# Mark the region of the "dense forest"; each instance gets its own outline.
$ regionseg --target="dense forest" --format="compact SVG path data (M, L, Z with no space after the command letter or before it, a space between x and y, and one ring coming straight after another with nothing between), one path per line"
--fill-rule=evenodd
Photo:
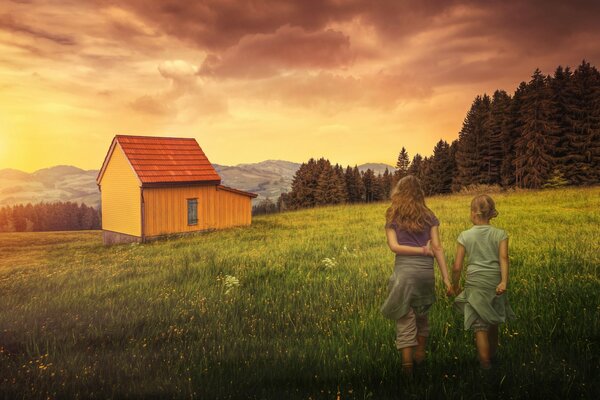
M82 230L96 229L100 229L100 216L98 210L88 206L71 202L58 202L56 203L47 203L7 206L0 208L0 232L47 231Z
M574 71L559 66L552 75L545 76L537 68L528 82L522 82L512 96L499 89L491 96L484 94L476 97L467 113L457 139L450 144L441 139L435 146L431 155L424 157L416 153L411 160L404 146L399 153L396 169L376 176L371 170L360 173L357 168L334 166L326 159L311 160L301 165L294 178L291 191L281 195L276 204L267 199L255 207L257 213L311 207L318 205L377 201L388 198L393 185L400 177L411 174L420 178L427 195L450 193L477 185L491 185L501 188L515 187L532 189L570 185L591 185L600 183L600 72L584 60Z

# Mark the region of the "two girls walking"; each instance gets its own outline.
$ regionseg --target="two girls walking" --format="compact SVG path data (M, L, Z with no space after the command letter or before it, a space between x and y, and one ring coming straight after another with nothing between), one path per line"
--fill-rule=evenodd
M464 327L475 332L476 342L481 368L489 369L498 345L498 324L514 316L505 293L508 279L508 238L503 230L493 227L489 223L497 214L493 200L488 196L477 196L471 203L471 220L475 226L459 235L457 252L451 283L439 234L439 221L431 210L425 205L424 195L417 177L407 176L398 181L391 194L392 203L386 213L386 233L388 246L396 254L394 270L388 282L389 294L381 308L383 315L396 322L396 348L402 353L402 370L408 374L412 373L413 365L424 361L426 345L429 334L428 312L435 300L434 257L437 261L447 296L460 293L455 300L455 308L464 314ZM459 281L465 257L467 257L467 271L464 291L460 292Z

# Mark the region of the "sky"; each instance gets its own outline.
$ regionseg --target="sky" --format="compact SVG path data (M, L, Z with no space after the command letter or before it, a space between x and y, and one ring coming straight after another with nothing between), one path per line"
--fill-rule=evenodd
M14 168L29 172L54 165L72 165L87 169L99 169L114 134L185 137L195 137L213 164L232 165L275 159L303 162L320 156L345 166L377 161L394 165L403 145L411 157L416 153L429 156L437 140L456 140L465 115L476 95L504 88L511 95L521 81L527 81L536 67L550 75L558 65L576 67L583 59L600 66L600 1L385 0L375 1L335 0L207 0L203 1L85 0L72 1L34 0L1 0L0 5L0 168Z

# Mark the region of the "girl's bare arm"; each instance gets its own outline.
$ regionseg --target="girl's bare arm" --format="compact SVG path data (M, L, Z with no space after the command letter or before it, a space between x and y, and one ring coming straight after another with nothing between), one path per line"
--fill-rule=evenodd
M457 250L453 267L452 277L452 281L455 292L459 293L458 292L458 285L462 271L465 254L465 250L464 246L459 243L457 246Z
M435 258L438 264L439 269L443 279L444 284L446 287L447 295L452 295L452 286L450 282L448 274L448 270L444 253L440 238L438 226L432 226L430 230L431 243L431 247Z
M500 242L499 249L499 259L501 274L501 281L496 289L496 294L501 294L505 292L507 288L508 276L509 265L508 248L508 239L505 239Z
M398 244L397 237L395 230L391 228L386 228L387 243L391 251L397 254L402 255L432 256L431 249L428 249L427 246L421 247L417 247L402 245Z

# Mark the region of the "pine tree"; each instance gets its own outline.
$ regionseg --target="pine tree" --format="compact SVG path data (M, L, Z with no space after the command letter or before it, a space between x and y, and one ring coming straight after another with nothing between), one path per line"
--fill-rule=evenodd
M348 196L345 182L344 171L341 165L336 164L334 167L334 193L333 191L334 204L346 203L348 200Z
M454 191L453 186L457 173L456 162L456 155L458 144L458 140L454 140L449 146L448 151L448 176L450 192Z
M555 136L555 144L551 150L551 155L554 161L553 174L557 180L559 176L564 176L565 171L569 168L569 163L568 158L571 151L569 147L569 139L574 136L573 120L575 116L576 99L572 74L568 66L564 70L560 65L555 71L554 75L549 81L552 103L552 119L556 127Z
M423 192L428 196L434 194L434 175L432 166L432 162L430 157L424 157L421 163L422 167L421 166L422 175L421 184Z
M357 202L362 202L366 201L365 196L365 186L363 181L361 172L360 171L356 165L354 166L353 172L357 196L356 199Z
M374 201L374 186L375 182L374 182L376 178L373 171L369 168L364 172L362 174L362 179L364 187L365 193L365 203L369 203Z
M574 71L573 76L575 99L573 126L573 131L569 139L569 154L566 158L565 178L570 182L576 185L599 183L598 171L600 160L600 76L597 69L584 60L580 66Z
M510 105L510 96L504 91L496 90L492 98L489 127L489 137L483 142L486 149L485 153L482 157L485 169L480 183L493 184L501 184L501 172L502 162L504 157L503 140L504 133L507 125Z
M329 160L321 159L317 161L318 168L320 172L317 179L317 184L315 194L315 204L318 205L333 204L333 193L335 189L334 172Z
M376 175L373 180L372 191L372 201L380 201L384 199L385 199L386 195L384 187L383 176L380 174Z
M489 96L485 95L476 97L463 123L463 126L459 134L458 145L456 155L457 173L454 185L460 187L478 183L483 171L487 169L483 163L481 152L485 149L484 145L488 130L490 114L490 100Z
M409 168L408 170L408 174L412 175L420 179L422 178L422 162L423 158L418 152L413 158Z
M546 79L539 69L536 68L523 97L523 106L521 115L524 123L521 136L516 143L516 154L515 165L516 183L519 187L532 188L539 188L547 182L553 167L553 161L550 154L554 141L556 128L552 119L552 108L551 95L548 83Z
M527 89L527 84L522 81L514 94L508 111L508 119L502 130L503 156L503 160L501 166L501 182L502 186L506 187L515 185L515 161L516 153L515 146L517 141L521 136L523 124L521 113L523 106L523 97Z
M316 205L316 201L315 197L318 177L320 172L318 169L317 162L312 158L306 163L302 163L298 170L296 172L292 181L292 188L289 195L289 208L294 209L313 207Z
M344 176L346 186L347 196L347 201L350 203L355 203L360 201L358 193L358 188L354 176L352 168L349 166L347 166Z
M407 175L407 173L409 166L410 161L408 153L405 148L406 147L402 147L400 152L398 156L396 167L396 173L399 178L401 178Z
M490 170L491 154L490 141L491 143L491 132L490 128L491 122L491 98L485 93L482 98L482 108L480 111L480 118L476 138L476 142L478 158L480 160L478 173L474 183L483 183L487 182L488 174Z
M452 189L453 170L452 165L453 163L451 159L450 147L447 142L440 140L434 148L433 154L430 160L430 167L429 178L427 183L428 189L428 194L437 194L450 193Z
M389 199L393 186L393 174L389 172L387 168L386 168L383 175L382 176L382 185L384 193L384 199Z

